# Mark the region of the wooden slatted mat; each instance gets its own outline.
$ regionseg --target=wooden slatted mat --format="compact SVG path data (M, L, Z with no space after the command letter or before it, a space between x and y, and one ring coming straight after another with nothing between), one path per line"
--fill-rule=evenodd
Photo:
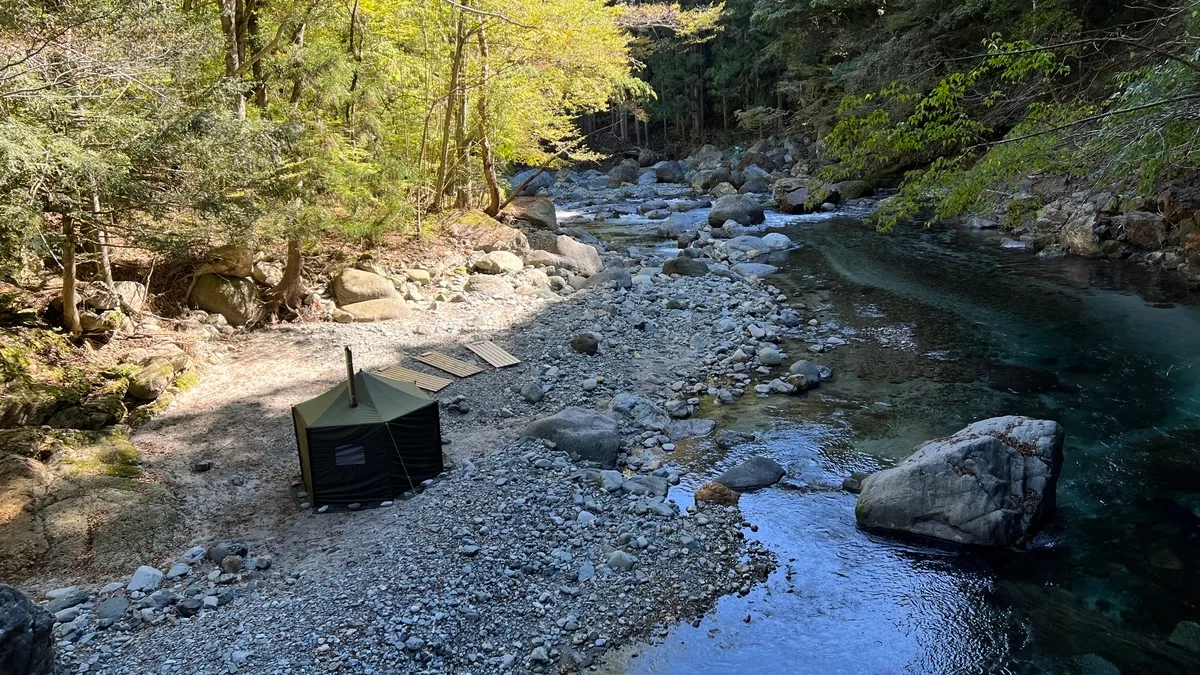
M451 384L453 380L423 373L399 366L392 366L376 372L381 376L400 381L414 383L420 388L432 392L437 392Z
M491 341L479 341L466 344L467 348L482 358L494 367L499 368L520 364L521 361Z
M479 366L457 359L436 351L429 351L414 357L418 361L460 377L468 377L483 371Z

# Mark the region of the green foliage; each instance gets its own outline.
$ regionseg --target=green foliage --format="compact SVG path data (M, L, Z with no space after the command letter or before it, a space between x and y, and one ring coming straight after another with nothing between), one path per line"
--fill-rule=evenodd
M542 163L579 140L573 119L581 113L605 108L611 101L648 96L650 90L632 75L628 35L617 26L620 10L601 0L472 0L467 9L425 0L364 0L350 4L228 0L224 3L163 3L152 0L68 0L58 3L17 0L0 8L0 255L3 276L28 282L33 260L61 248L64 241L53 234L66 216L86 229L101 225L123 243L177 256L228 241L268 243L310 237L330 229L370 240L416 221L440 172L450 176L448 183L474 201L482 190L481 136L487 135L496 164ZM237 31L221 21L221 5L235 6L246 22ZM492 45L486 65L477 42L482 33ZM449 107L456 118L444 134L440 121ZM460 54L458 87L451 89L455 54ZM489 102L485 120L474 103L484 96ZM452 148L442 172L442 143Z

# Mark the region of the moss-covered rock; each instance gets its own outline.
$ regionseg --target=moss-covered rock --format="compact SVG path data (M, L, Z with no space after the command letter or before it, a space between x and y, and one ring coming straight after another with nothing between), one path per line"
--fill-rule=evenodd
M129 377L128 395L142 401L151 401L156 399L172 384L175 374L175 369L171 362L161 357L150 358L150 360Z
M189 300L195 305L208 312L223 315L230 325L239 326L255 323L262 318L264 308L256 284L250 279L223 276L219 274L203 274L195 281Z

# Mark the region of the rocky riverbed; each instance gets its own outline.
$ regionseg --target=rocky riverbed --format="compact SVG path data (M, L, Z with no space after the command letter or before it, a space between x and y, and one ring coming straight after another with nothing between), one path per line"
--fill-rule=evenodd
M133 575L64 586L70 575L46 575L31 587L54 608L60 665L71 672L476 672L581 669L598 664L608 650L658 634L705 611L722 594L747 592L774 567L770 553L741 536L745 523L736 507L705 503L681 509L669 487L683 471L671 457L681 444L708 443L718 430L703 411L748 397L782 396L811 389L832 374L803 358L847 343L819 294L791 298L760 278L776 269L762 259L793 245L786 236L761 234L761 196L739 200L731 214L748 222L709 223L708 202L687 185L669 184L588 188L582 205L579 182L608 176L562 174L549 191L578 223L612 211L661 205L689 220L687 250L603 244L566 221L549 242L540 241L546 228L518 222L536 248L481 245L430 275L359 264L359 270L395 282L386 299L404 319L369 323L343 307L372 300L340 295L349 285L336 281L325 308L334 322L298 323L237 335L197 385L134 435L145 475L169 485L179 499L183 522L174 552L149 556ZM362 368L385 367L432 348L469 360L468 339L493 339L523 363L456 381L440 393L450 469L420 493L380 509L315 515L298 492L289 405L318 393L341 376L338 345L350 344ZM554 425L563 409L580 409L616 430L611 456L587 456ZM245 541L232 557L210 554L215 541ZM785 344L806 346L804 354L789 354ZM631 233L645 227L635 216L627 225ZM522 256L520 267L496 250Z

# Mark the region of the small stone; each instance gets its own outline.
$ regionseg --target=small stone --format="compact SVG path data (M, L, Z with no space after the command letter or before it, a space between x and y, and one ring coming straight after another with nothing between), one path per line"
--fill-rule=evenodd
M459 552L463 555L469 557L473 557L478 554L480 550L481 550L479 546L471 545L465 545L460 547Z
M196 473L203 473L212 469L214 465L213 460L200 460L193 464L192 470Z
M595 337L589 334L581 334L570 340L570 345L575 352L587 355L593 355L597 353L599 344Z
M418 651L425 645L424 640L415 636L411 636L404 643L406 649L410 651Z
M596 378L586 378L581 383L581 387L585 392L589 392L593 391L598 388L598 383Z
M191 569L190 565L180 562L172 565L172 566L168 571L166 575L166 579L174 579L188 575L190 573Z
M592 579L595 575L595 567L590 563L584 563L579 569L577 573L577 583L583 583Z
M183 600L176 605L176 612L182 617L190 617L194 616L200 611L203 606L202 601L194 598L189 598Z
M245 569L245 561L241 556L235 555L229 555L222 559L220 563L220 567L223 572L227 574L235 574Z
M540 385L534 382L528 382L521 388L520 393L527 403L532 404L540 402L544 397L544 393Z
M585 524L593 523L596 519L596 516L588 510L583 510L579 512L577 518L578 522Z
M618 550L611 552L606 560L607 567L617 571L628 571L632 569L636 561L635 557L623 551Z

